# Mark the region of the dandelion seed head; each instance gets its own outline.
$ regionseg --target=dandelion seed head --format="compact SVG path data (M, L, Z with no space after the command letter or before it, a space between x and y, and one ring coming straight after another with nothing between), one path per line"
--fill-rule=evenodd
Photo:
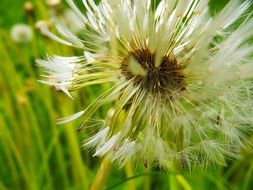
M15 42L20 43L27 43L31 41L33 37L33 32L30 26L26 24L17 24L13 26L11 30L11 37Z
M231 1L215 16L210 15L207 0L168 1L161 0L155 8L151 0L118 0L102 0L98 5L91 0L82 0L86 10L83 14L73 0L66 0L80 21L83 26L82 35L77 35L69 28L56 22L57 33L52 33L49 28L41 28L43 34L63 44L84 50L84 55L79 57L59 59L54 57L38 63L44 68L44 83L60 88L67 92L91 85L110 84L88 107L74 115L60 120L60 123L68 122L79 117L83 119L78 131L91 127L88 122L98 109L109 102L113 105L100 127L84 141L84 146L93 150L93 156L103 156L108 155L117 165L122 166L129 161L133 161L147 167L158 166L162 168L169 168L174 161L183 167L190 168L195 165L206 166L210 164L216 164L225 165L229 159L236 158L241 148L250 147L248 137L252 134L253 124L251 117L253 113L252 106L253 93L252 72L253 65L252 52L253 20L246 16L251 4L250 0L241 3L239 0ZM237 23L242 20L241 24Z

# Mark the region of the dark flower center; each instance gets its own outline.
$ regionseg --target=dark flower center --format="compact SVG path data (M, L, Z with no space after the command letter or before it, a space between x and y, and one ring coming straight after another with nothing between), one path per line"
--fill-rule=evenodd
M149 49L138 49L129 53L129 55L122 61L121 70L123 75L128 79L134 78L134 83L147 90L152 93L170 94L181 91L185 90L186 85L184 80L184 76L182 71L182 67L178 63L175 57L165 55L161 58L160 63L158 67L155 66L156 56L155 58L155 53L151 53ZM131 67L131 61L136 62L132 64L140 64L134 66L138 68ZM139 73L134 71L137 69L137 71L139 66L139 70L142 70L142 74L137 74Z

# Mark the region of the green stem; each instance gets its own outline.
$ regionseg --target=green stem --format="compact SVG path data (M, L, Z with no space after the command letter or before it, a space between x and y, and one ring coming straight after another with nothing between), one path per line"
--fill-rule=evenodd
M192 189L190 185L184 177L184 176L179 174L175 176L177 177L176 178L178 182L183 188L185 190L192 190Z
M126 176L128 178L129 178L134 175L134 174L131 162L128 162L125 168ZM132 180L128 181L128 189L135 190L136 190L136 183L135 185L134 181L130 181Z
M105 184L107 180L107 178L110 172L111 166L111 162L106 158L104 158L100 166L100 168L99 168L91 186L90 190L102 190L105 186Z
M177 182L176 179L176 174L172 173L170 173L169 176L169 189L172 190L177 190L178 188Z

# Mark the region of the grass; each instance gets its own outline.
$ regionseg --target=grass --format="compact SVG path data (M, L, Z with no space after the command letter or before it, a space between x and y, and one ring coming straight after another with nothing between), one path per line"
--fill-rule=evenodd
M101 160L94 158L85 150L81 149L82 136L86 134L80 134L75 130L79 124L78 121L62 126L56 126L55 122L57 118L71 114L79 110L93 100L97 90L102 90L100 86L87 88L75 94L75 101L69 100L65 95L37 82L39 72L34 62L35 58L45 56L45 52L57 54L74 55L74 50L42 37L35 29L35 22L40 19L48 19L48 13L44 1L40 0L34 1L35 9L35 19L26 17L22 7L24 1L16 0L2 0L0 7L0 56L1 60L0 67L0 190L19 189L69 189L74 190L89 189L99 167ZM121 169L113 167L106 183L106 189L151 189L169 189L173 190L182 189L186 190L195 189L236 189L245 190L253 188L253 154L248 152L242 152L242 160L230 162L227 167L211 167L204 170L197 168L191 172L176 174L171 172L155 171L150 171L144 168L135 170L130 164ZM20 45L12 41L9 34L10 28L15 24L20 22L27 23L33 27L35 35L31 43ZM214 9L220 10L217 1L213 1ZM12 9L7 8L11 3Z

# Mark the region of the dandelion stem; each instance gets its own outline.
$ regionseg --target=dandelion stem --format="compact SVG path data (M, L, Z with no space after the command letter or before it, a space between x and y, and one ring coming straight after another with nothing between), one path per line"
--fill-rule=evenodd
M128 162L125 168L127 178L128 178L134 175L134 174L131 162ZM135 185L134 181L129 181L128 184L128 189L135 190L136 189L136 185Z
M150 190L151 184L151 179L150 175L146 175L145 177L144 175L144 190Z
M104 158L99 168L91 186L90 190L100 190L104 188L102 187L104 187L108 176L110 172L111 166L111 162L106 158Z
M178 189L176 181L176 177L174 176L177 176L173 173L170 173L169 176L169 189L174 190Z
M192 190L191 186L190 185L184 177L183 175L176 175L176 178L178 182L183 188L185 190Z

